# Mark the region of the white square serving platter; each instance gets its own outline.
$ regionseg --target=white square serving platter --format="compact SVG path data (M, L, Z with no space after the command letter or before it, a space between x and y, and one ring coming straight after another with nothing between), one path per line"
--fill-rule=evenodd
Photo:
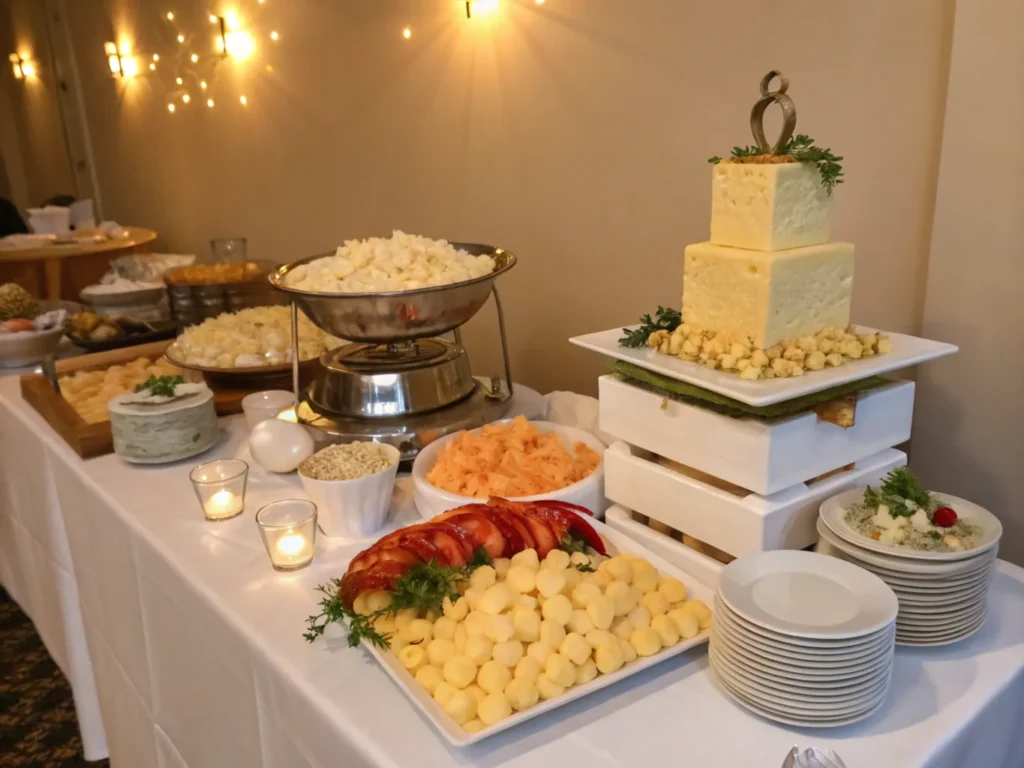
M752 406L767 406L872 376L903 369L924 362L954 354L959 349L954 345L902 334L883 332L893 341L893 352L849 362L839 367L807 372L800 377L753 381L742 380L738 375L710 369L702 365L660 353L649 347L637 349L622 347L618 343L623 334L622 327L571 338L572 344L714 392ZM873 329L857 326L857 333L863 334L880 332Z
M379 663L419 710L450 743L459 747L471 745L618 682L708 641L711 630L705 630L689 640L682 640L674 646L647 658L638 658L611 675L600 675L588 683L573 687L560 697L540 702L529 710L518 712L498 723L475 733L469 733L456 723L402 665L395 654L379 649L363 640L363 646L374 655ZM687 588L687 598L700 598L710 607L714 597L713 588L622 534L594 519L587 520L604 540L610 554L633 553L646 559L662 573L680 579Z

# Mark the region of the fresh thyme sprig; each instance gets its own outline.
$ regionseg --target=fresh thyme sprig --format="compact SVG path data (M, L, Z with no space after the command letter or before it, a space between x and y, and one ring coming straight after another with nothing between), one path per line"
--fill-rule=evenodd
M814 145L814 140L806 134L798 134L787 141L777 154L793 156L798 162L815 163L821 177L821 183L827 194L831 194L835 187L844 182L841 164L843 157L834 155L829 148L823 149ZM739 158L759 156L765 154L758 146L734 146L731 153L731 158ZM708 159L708 163L715 164L721 162L723 158L715 156Z
M682 322L681 314L677 309L663 307L659 305L653 319L650 314L645 314L641 317L639 328L633 330L623 327L623 335L618 342L620 346L631 348L639 348L645 346L648 336L658 330L674 331Z
M558 549L565 551L571 555L578 552L586 554L587 545L585 541L571 535L566 535L559 543ZM594 572L594 568L589 560L584 563L571 563L579 572Z
M491 563L486 550L480 548L471 562L464 566L443 566L432 560L428 563L418 563L399 579L391 591L391 604L363 616L343 604L339 589L342 580L335 579L317 588L324 596L320 602L321 613L307 618L308 630L303 637L311 643L324 634L326 627L332 623L344 620L348 626L347 643L354 648L364 639L376 647L387 648L390 644L390 635L377 629L376 622L381 617L392 616L405 609L415 609L440 613L446 597L453 601L459 598L458 583L468 579L475 568Z

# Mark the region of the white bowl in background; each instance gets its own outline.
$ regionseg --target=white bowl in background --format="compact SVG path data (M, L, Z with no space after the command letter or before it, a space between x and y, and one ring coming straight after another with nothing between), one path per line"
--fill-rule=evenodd
M543 421L530 421L540 433L555 432L561 437L567 450L571 452L574 445L581 441L597 452L602 459L592 473L583 479L562 489L535 495L520 497L508 497L512 501L522 501L557 500L579 505L591 511L595 517L602 518L607 503L604 496L604 454L606 446L594 435L581 429ZM421 516L431 518L455 507L487 501L483 499L454 494L437 487L428 481L426 476L436 463L445 445L460 433L456 433L444 437L432 443L419 452L414 461L412 469L414 501ZM498 424L509 423L513 420L509 419L493 423ZM469 432L475 435L481 431L482 427Z
M398 449L390 445L380 444L393 462L387 467L373 474L348 480L316 480L299 474L305 492L317 507L318 513L317 522L322 532L329 537L366 538L378 532L386 522L401 455Z
M37 364L50 354L54 354L57 350L64 332L62 327L41 331L27 331L16 333L0 334L0 367L17 367Z

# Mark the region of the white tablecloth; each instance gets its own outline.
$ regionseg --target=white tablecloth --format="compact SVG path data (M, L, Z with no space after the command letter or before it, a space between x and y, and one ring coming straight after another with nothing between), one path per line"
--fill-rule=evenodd
M187 480L190 463L150 468L129 467L113 455L82 462L19 400L15 381L0 381L3 465L25 465L21 455L45 458L48 473L4 475L6 497L19 497L21 516L30 508L42 519L63 518L110 752L115 768L234 766L433 766L456 765L538 767L571 765L624 766L670 762L689 765L776 768L792 743L834 747L850 766L1019 766L1024 749L1024 570L1001 562L994 580L988 623L975 637L945 649L898 649L892 695L881 713L860 724L827 732L784 728L751 715L728 700L710 679L704 651L696 650L467 750L450 749L365 651L348 649L340 639L307 644L301 637L306 616L315 611L314 585L341 574L359 545L321 538L315 564L291 575L271 570L252 516L263 502L299 494L297 479L253 472L244 516L221 523L205 523ZM11 562L9 501L3 501L4 584L17 583L21 559ZM47 605L75 586L50 584L27 607L37 622L47 622ZM226 439L210 455L228 456L244 454L242 431L232 418ZM394 504L396 521L414 519L408 488L401 483ZM39 534L39 548L59 545ZM52 480L56 498L46 492Z

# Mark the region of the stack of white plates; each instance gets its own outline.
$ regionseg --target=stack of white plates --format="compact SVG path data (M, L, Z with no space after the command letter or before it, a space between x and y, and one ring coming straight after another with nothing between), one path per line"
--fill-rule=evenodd
M845 523L846 509L862 500L864 488L846 491L825 501L822 505L817 527L821 540L818 551L844 559L874 573L891 587L899 601L896 641L900 645L933 646L956 642L977 632L985 622L988 591L1002 529L998 519L985 510L964 500L939 494L943 504L955 509L959 518L979 527L976 545L968 550L945 552L920 551L897 545L881 543L856 531Z
M848 724L866 718L882 705L891 681L897 601L891 589L874 574L838 559L803 551L769 551L737 559L723 569L716 597L709 653L711 667L725 692L740 704L769 719L797 726L826 727Z

